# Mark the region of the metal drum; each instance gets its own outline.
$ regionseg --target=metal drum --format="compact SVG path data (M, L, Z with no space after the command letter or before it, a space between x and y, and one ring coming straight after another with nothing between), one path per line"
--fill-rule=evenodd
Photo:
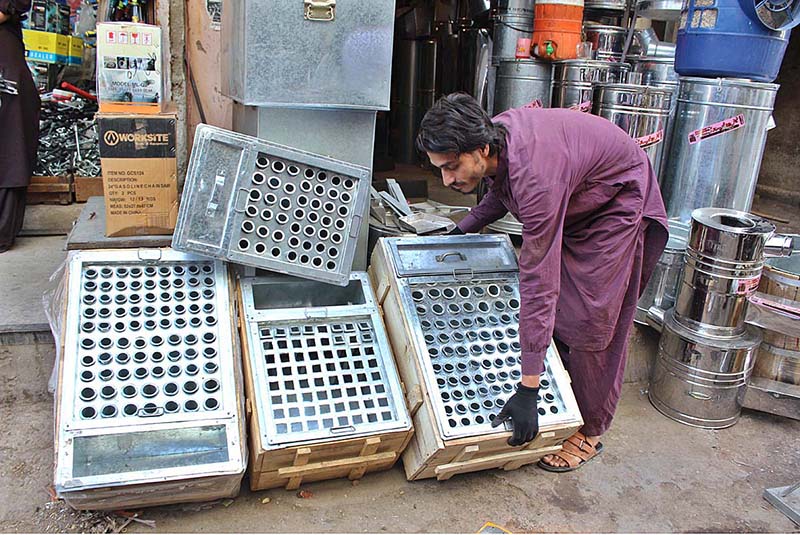
M677 285L679 280L689 236L690 225L677 221L669 221L669 239L665 249L655 267L649 282L637 304L637 309L634 321L640 324L647 324L648 313L662 323L665 312L674 306L675 302Z
M627 35L626 30L622 27L586 23L584 26L584 32L586 41L591 42L593 51L597 60L620 61L623 55Z
M498 67L494 101L494 115L510 109L528 105L536 107L551 107L552 64L544 61L516 59L502 61Z
M601 11L624 11L626 8L626 0L584 0L584 10Z
M732 210L712 208L701 208L692 213L693 222L686 254L683 275L679 288L674 312L676 321L687 327L708 336L734 336L745 332L745 316L749 297L756 291L762 271L767 243L775 231L775 226L770 222L754 215Z
M593 91L593 83L604 82L625 82L630 71L630 65L626 63L586 60L567 60L554 62L553 85L551 107L569 108L587 112L591 111Z
M727 79L710 79L681 77L670 147L670 157L666 163L661 182L668 217L690 222L692 209L711 206L746 211L750 209L766 141L768 124L779 85Z
M657 173L660 168L664 145L664 135L667 127L672 96L672 91L664 88L626 84L597 84L595 87L593 113L609 120L627 132L647 154L653 168Z
M750 326L738 336L726 339L704 337L680 324L670 313L665 321L649 388L649 399L656 409L670 418L690 426L713 429L721 429L735 424L740 415L747 382L754 366L756 352L761 341L759 330Z
M667 21L677 21L680 17L680 13L682 5L681 0L637 0L638 16L652 20Z
M759 292L779 298L788 299L794 301L800 301L800 255L794 255L787 258L772 258L766 261L764 267L758 288ZM788 336L766 329L763 334L765 344L769 344L779 349L784 349L792 351L800 351L800 338L795 336Z
M512 60L516 58L517 39L522 38L530 39L533 31L534 9L534 0L506 0L499 2L498 8L493 15L494 27L494 36L492 52L492 66L498 66L502 60Z
M678 89L678 77L674 70L674 58L668 57L636 56L628 56L627 59L632 65L632 72L637 73L641 73L642 77L641 84L648 85Z

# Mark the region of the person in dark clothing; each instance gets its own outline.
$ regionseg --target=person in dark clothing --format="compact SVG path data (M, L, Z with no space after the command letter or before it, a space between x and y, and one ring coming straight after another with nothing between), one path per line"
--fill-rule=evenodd
M25 60L25 51L22 37L21 18L30 8L31 0L0 0L0 73L7 80L17 83L18 95L0 93L0 254L11 247L23 223L26 194L35 162L38 145L40 99L31 74Z

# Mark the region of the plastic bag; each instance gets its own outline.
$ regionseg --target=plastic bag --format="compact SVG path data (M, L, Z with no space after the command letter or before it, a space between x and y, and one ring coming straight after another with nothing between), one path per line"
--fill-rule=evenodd
M56 351L54 366L48 382L48 392L55 394L63 351L61 339L65 321L65 309L64 304L67 297L67 266L73 254L69 253L67 257L57 268L50 277L47 287L42 296L42 303L55 344Z

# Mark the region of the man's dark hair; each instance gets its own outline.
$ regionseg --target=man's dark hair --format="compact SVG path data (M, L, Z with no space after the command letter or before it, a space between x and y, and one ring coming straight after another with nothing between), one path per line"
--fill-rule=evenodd
M421 123L416 142L417 150L438 153L454 153L459 154L473 151L489 144L491 157L500 152L505 145L506 128L502 125L493 123L488 115L473 97L465 93L453 93L442 97L428 110Z

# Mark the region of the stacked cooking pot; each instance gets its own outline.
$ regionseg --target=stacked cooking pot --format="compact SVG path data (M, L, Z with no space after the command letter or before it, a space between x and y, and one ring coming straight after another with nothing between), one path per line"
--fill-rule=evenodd
M748 299L757 289L766 255L781 256L791 254L791 238L774 234L775 226L766 220L750 214L729 209L703 208L692 212L692 225L674 308L666 312L656 362L652 372L649 393L650 400L659 411L677 421L697 427L717 429L734 425L739 417L747 384L762 337L759 330L745 323Z

